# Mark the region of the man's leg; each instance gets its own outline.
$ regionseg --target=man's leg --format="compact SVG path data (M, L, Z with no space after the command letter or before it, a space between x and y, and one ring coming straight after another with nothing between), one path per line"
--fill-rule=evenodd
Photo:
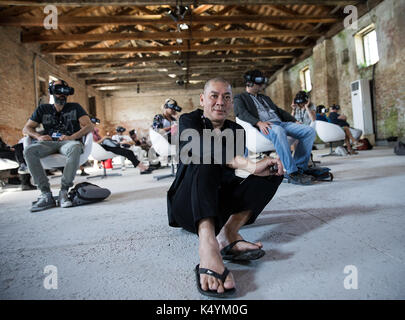
M58 146L56 142L50 141L40 141L30 145L24 149L24 157L28 167L31 174L34 179L35 184L37 185L39 190L43 193L50 193L50 186L49 181L44 170L40 161L40 159L44 157L57 152Z
M220 196L221 199L225 199L229 203L222 204L222 211L226 210L234 213L229 218L221 230L217 237L221 249L237 240L243 240L243 238L239 233L241 227L248 224L252 224L274 196L283 179L283 176L260 177L251 175L240 183L240 178L235 177L236 183L232 182L228 187L224 188L223 192ZM259 242L253 243L245 241L241 241L236 243L232 248L232 252L261 249L263 245Z
M73 182L76 174L76 172L79 168L80 164L80 156L83 151L83 146L81 142L77 141L64 141L59 143L60 149L59 147L59 152L65 156L66 156L66 164L64 168L61 183L61 189L66 190L73 186Z
M108 151L113 152L113 153L124 157L129 159L136 168L138 166L140 162L139 161L135 155L134 152L128 149L118 147L114 147L102 146Z
M291 150L288 141L287 137L287 133L285 129L279 125L272 124L268 135L263 134L267 138L272 141L275 147L277 153L282 163L284 168L288 174L295 172L298 170L296 165L291 154Z
M298 144L295 150L294 159L296 166L304 171L308 169L308 164L311 154L312 149L316 136L315 130L311 127L306 125L289 122L284 122L280 125L282 125L286 131L288 135L299 140Z
M225 267L220 252L218 242L215 236L215 227L213 218L206 218L199 221L198 225L199 247L200 265L199 263L200 268L204 268L212 270L220 274L224 273ZM211 290L215 290L219 293L223 293L227 289L232 289L235 285L233 277L230 272L223 284L218 278L204 274L200 274L200 281L201 287L204 291Z

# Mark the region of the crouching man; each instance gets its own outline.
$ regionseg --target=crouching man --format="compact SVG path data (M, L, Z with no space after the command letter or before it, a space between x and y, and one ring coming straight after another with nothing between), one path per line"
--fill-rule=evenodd
M41 193L37 201L32 205L31 211L34 212L43 210L57 206L52 194L49 182L41 163L40 159L54 153L59 153L65 155L67 159L63 172L61 183L61 189L59 193L59 202L61 207L71 207L72 204L68 197L68 190L73 185L73 181L79 166L80 156L83 151L83 145L81 138L93 130L93 125L85 110L78 103L67 103L67 96L74 94L74 89L68 86L67 82L60 80L50 83L49 88L49 92L54 98L54 104L43 104L39 105L25 125L23 131L24 134L36 140L24 150L24 155L30 172ZM42 123L44 130L43 134L37 133L35 129Z
M195 269L198 290L205 295L220 297L227 297L235 293L235 282L232 275L224 265L223 260L253 260L262 257L265 253L260 242L254 243L244 240L238 231L242 226L253 223L261 212L274 196L283 178L283 167L280 160L267 158L255 163L243 157L245 140L243 128L234 122L226 119L233 106L232 90L230 84L222 78L210 79L205 85L204 91L200 96L200 104L203 108L181 116L179 120L180 159L176 177L168 192L168 211L169 225L173 227L181 227L199 236L199 250L200 262ZM206 132L211 132L220 137L216 142L220 147L219 153L215 148L204 148L212 143L211 137L207 143ZM251 174L245 179L235 176L235 169L244 169ZM229 132L233 142L221 138L221 133ZM229 157L229 144L234 153ZM238 147L242 142L242 148Z

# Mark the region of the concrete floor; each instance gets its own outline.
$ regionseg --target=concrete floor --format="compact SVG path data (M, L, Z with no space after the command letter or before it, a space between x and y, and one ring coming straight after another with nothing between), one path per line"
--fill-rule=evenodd
M126 169L122 176L90 181L110 189L113 193L106 201L91 205L66 209L56 208L37 213L29 213L30 204L38 195L37 191L19 191L7 189L0 193L0 299L208 299L197 292L193 270L198 261L196 236L182 230L168 227L166 209L166 192L172 180L154 181L151 175L140 175L137 169ZM322 182L306 187L283 183L272 202L267 206L254 225L242 229L242 234L247 240L263 242L266 254L262 259L246 264L225 263L235 276L238 292L236 299L405 299L405 157L396 156L390 148L378 147L370 151L363 151L357 156L322 158L322 165L332 168L335 179L332 183ZM49 265L57 266L57 289L45 289L44 282L48 274L44 274L44 268ZM345 277L355 277L354 268L344 273L345 266L355 266L357 273L357 289L344 289ZM54 194L58 191L60 178L51 179ZM164 169L155 172L160 175L170 170ZM320 159L316 156L324 151L315 151L315 159ZM76 182L86 181L81 177L77 177Z

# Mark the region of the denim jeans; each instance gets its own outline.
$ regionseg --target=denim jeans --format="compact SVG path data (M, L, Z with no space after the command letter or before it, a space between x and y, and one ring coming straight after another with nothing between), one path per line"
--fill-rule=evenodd
M261 133L263 135L268 139L272 141L283 165L288 174L292 173L298 170L302 171L307 169L309 160L311 155L312 147L316 137L316 133L314 129L306 125L289 122L272 122L271 128L268 135ZM295 150L294 157L292 157L289 144L287 139L287 135L299 140L298 144Z
M80 159L80 155L83 151L83 146L82 142L69 140L67 141L38 141L30 145L24 149L24 155L27 165L36 185L38 185L38 189L43 193L46 192L50 192L50 186L49 181L43 168L40 159L54 153L59 153L65 155L67 159L66 164L63 171L63 175L61 181L61 189L67 189L73 186L73 180L79 167Z

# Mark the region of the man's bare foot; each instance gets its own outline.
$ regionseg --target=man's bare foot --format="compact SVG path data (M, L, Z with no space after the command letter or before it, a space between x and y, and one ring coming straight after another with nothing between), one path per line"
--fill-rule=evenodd
M200 259L200 268L204 268L209 269L221 275L224 272L225 268L219 249L218 243L215 238L208 240L200 239L199 253ZM200 274L200 281L201 287L204 291L211 290L216 291L219 293L223 293L227 290L231 289L235 287L235 283L233 277L230 272L226 278L224 283L220 280L212 276L205 274Z
M233 242L239 240L244 240L242 236L238 233L234 233L226 231L224 227L219 234L217 236L217 242L218 240L220 250L221 250L228 245ZM246 241L241 241L237 243L232 247L233 252L234 251L238 251L242 252L248 250L250 250L261 249L263 246L261 242L256 242L254 243Z

